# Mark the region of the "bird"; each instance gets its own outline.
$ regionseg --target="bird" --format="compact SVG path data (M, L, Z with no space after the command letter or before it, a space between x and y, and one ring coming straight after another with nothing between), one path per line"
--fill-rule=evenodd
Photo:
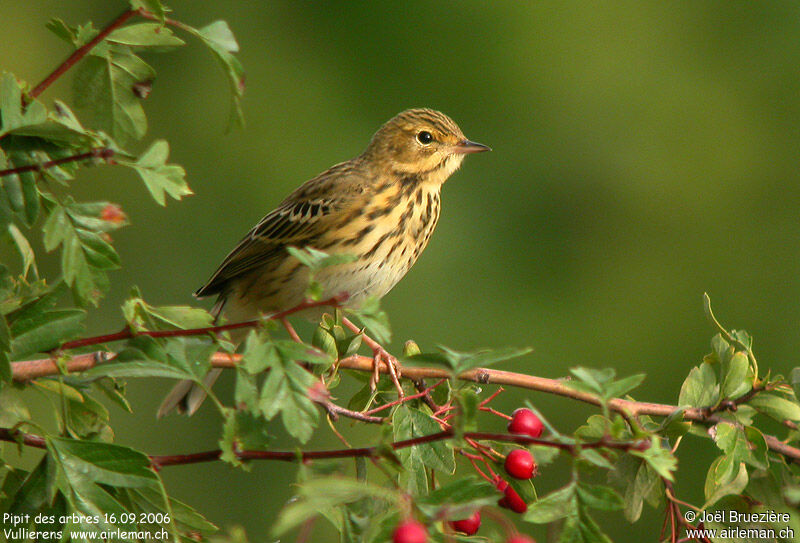
M345 294L346 305L357 307L370 297L382 298L405 276L427 245L439 219L442 185L461 165L466 155L492 150L487 146L467 139L457 124L445 114L429 108L412 108L397 114L376 131L363 153L348 161L337 164L302 184L254 226L226 257L206 283L194 293L197 298L218 297L212 313L218 320L223 313L228 322L246 321L288 310L304 302L310 278L308 269L286 250L290 247L310 247L326 253L352 255L351 261L323 268L315 273L314 279L322 288L321 300ZM202 387L181 381L169 394L159 409L159 417L174 409L192 414L207 395ZM366 341L375 355L375 380L381 356L393 371L391 357L376 341ZM205 383L210 386L221 371L217 368L209 373ZM347 319L345 323L358 333L358 328Z

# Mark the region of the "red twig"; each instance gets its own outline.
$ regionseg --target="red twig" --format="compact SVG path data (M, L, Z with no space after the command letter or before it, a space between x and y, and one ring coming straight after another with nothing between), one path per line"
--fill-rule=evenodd
M25 445L36 448L46 448L46 441L43 437L6 428L0 428L0 441L19 442Z
M85 56L97 45L105 39L109 34L122 25L139 12L139 10L128 10L123 13L103 29L90 41L76 50L28 94L32 98L36 98L67 71L71 68Z
M429 392L446 381L446 379L441 379L435 384L416 394L410 396L406 396L370 410L363 412L364 415L370 415L403 403L426 396Z
M129 339L137 335L147 336L156 338L189 336L209 334L213 334L224 331L258 326L266 320L280 320L287 316L306 309L323 306L330 306L337 307L347 299L347 295L341 295L320 301L307 301L297 306L270 316L265 319L259 319L248 321L201 328L134 332L128 328L116 333L80 339L66 342L60 346L59 351Z
M239 460L270 460L289 461L359 457L380 457L380 447L364 447L362 448L298 452L290 451L245 450L235 452ZM577 447L588 448L605 448L627 450L637 447L637 442L614 441L603 440L575 445L526 436L500 433L468 432L463 434L464 438L476 440L488 440L548 446L575 453ZM149 457L154 467L158 468L171 465L191 464L218 460L223 452L219 449L195 453L172 455L153 455ZM35 448L45 448L45 439L41 436L0 428L0 441L19 442ZM437 433L413 438L392 443L390 447L396 450L433 442L452 439L456 435L451 429Z
M76 162L89 159L99 158L107 161L113 157L115 153L112 149L103 147L91 150L91 151L75 155L49 161L39 164L33 164L2 170L0 170L0 177L32 171L40 171L71 162Z
M492 408L483 406L481 406L478 408L482 411L488 412L495 415L508 420L512 420L512 417L504 413L498 411Z

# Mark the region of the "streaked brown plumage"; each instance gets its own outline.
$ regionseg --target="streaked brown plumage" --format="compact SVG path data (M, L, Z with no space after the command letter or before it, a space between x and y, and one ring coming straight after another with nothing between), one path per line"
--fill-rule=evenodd
M308 284L308 270L286 251L287 246L312 247L331 254L346 253L357 256L357 260L323 269L314 277L323 288L323 299L347 292L349 305L357 305L370 296L382 297L404 276L425 248L439 219L441 186L461 164L465 154L489 150L486 146L468 141L457 125L446 115L430 109L409 109L395 116L376 132L366 150L352 160L335 165L292 192L278 207L263 218L231 252L206 284L195 293L197 297L218 296L217 311L222 311L230 322L244 321L288 309L302 303ZM169 397L162 406L161 414L176 404Z

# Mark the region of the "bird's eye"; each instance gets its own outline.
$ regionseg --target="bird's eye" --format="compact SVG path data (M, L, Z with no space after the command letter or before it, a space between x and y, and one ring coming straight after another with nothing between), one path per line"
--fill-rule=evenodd
M431 133L427 131L421 131L417 134L416 138L418 142L424 145L428 145L433 141L433 137Z

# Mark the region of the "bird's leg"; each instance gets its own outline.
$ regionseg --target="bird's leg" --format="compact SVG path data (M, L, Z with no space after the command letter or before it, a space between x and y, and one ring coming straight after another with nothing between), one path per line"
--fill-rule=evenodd
M360 328L347 318L342 316L342 323L355 333L362 335L362 339L373 352L373 374L370 380L370 387L374 390L377 386L379 375L381 362L385 363L388 370L389 376L398 392L399 397L404 397L404 392L399 380L401 373L400 365L396 358L392 355L377 342L369 336Z

